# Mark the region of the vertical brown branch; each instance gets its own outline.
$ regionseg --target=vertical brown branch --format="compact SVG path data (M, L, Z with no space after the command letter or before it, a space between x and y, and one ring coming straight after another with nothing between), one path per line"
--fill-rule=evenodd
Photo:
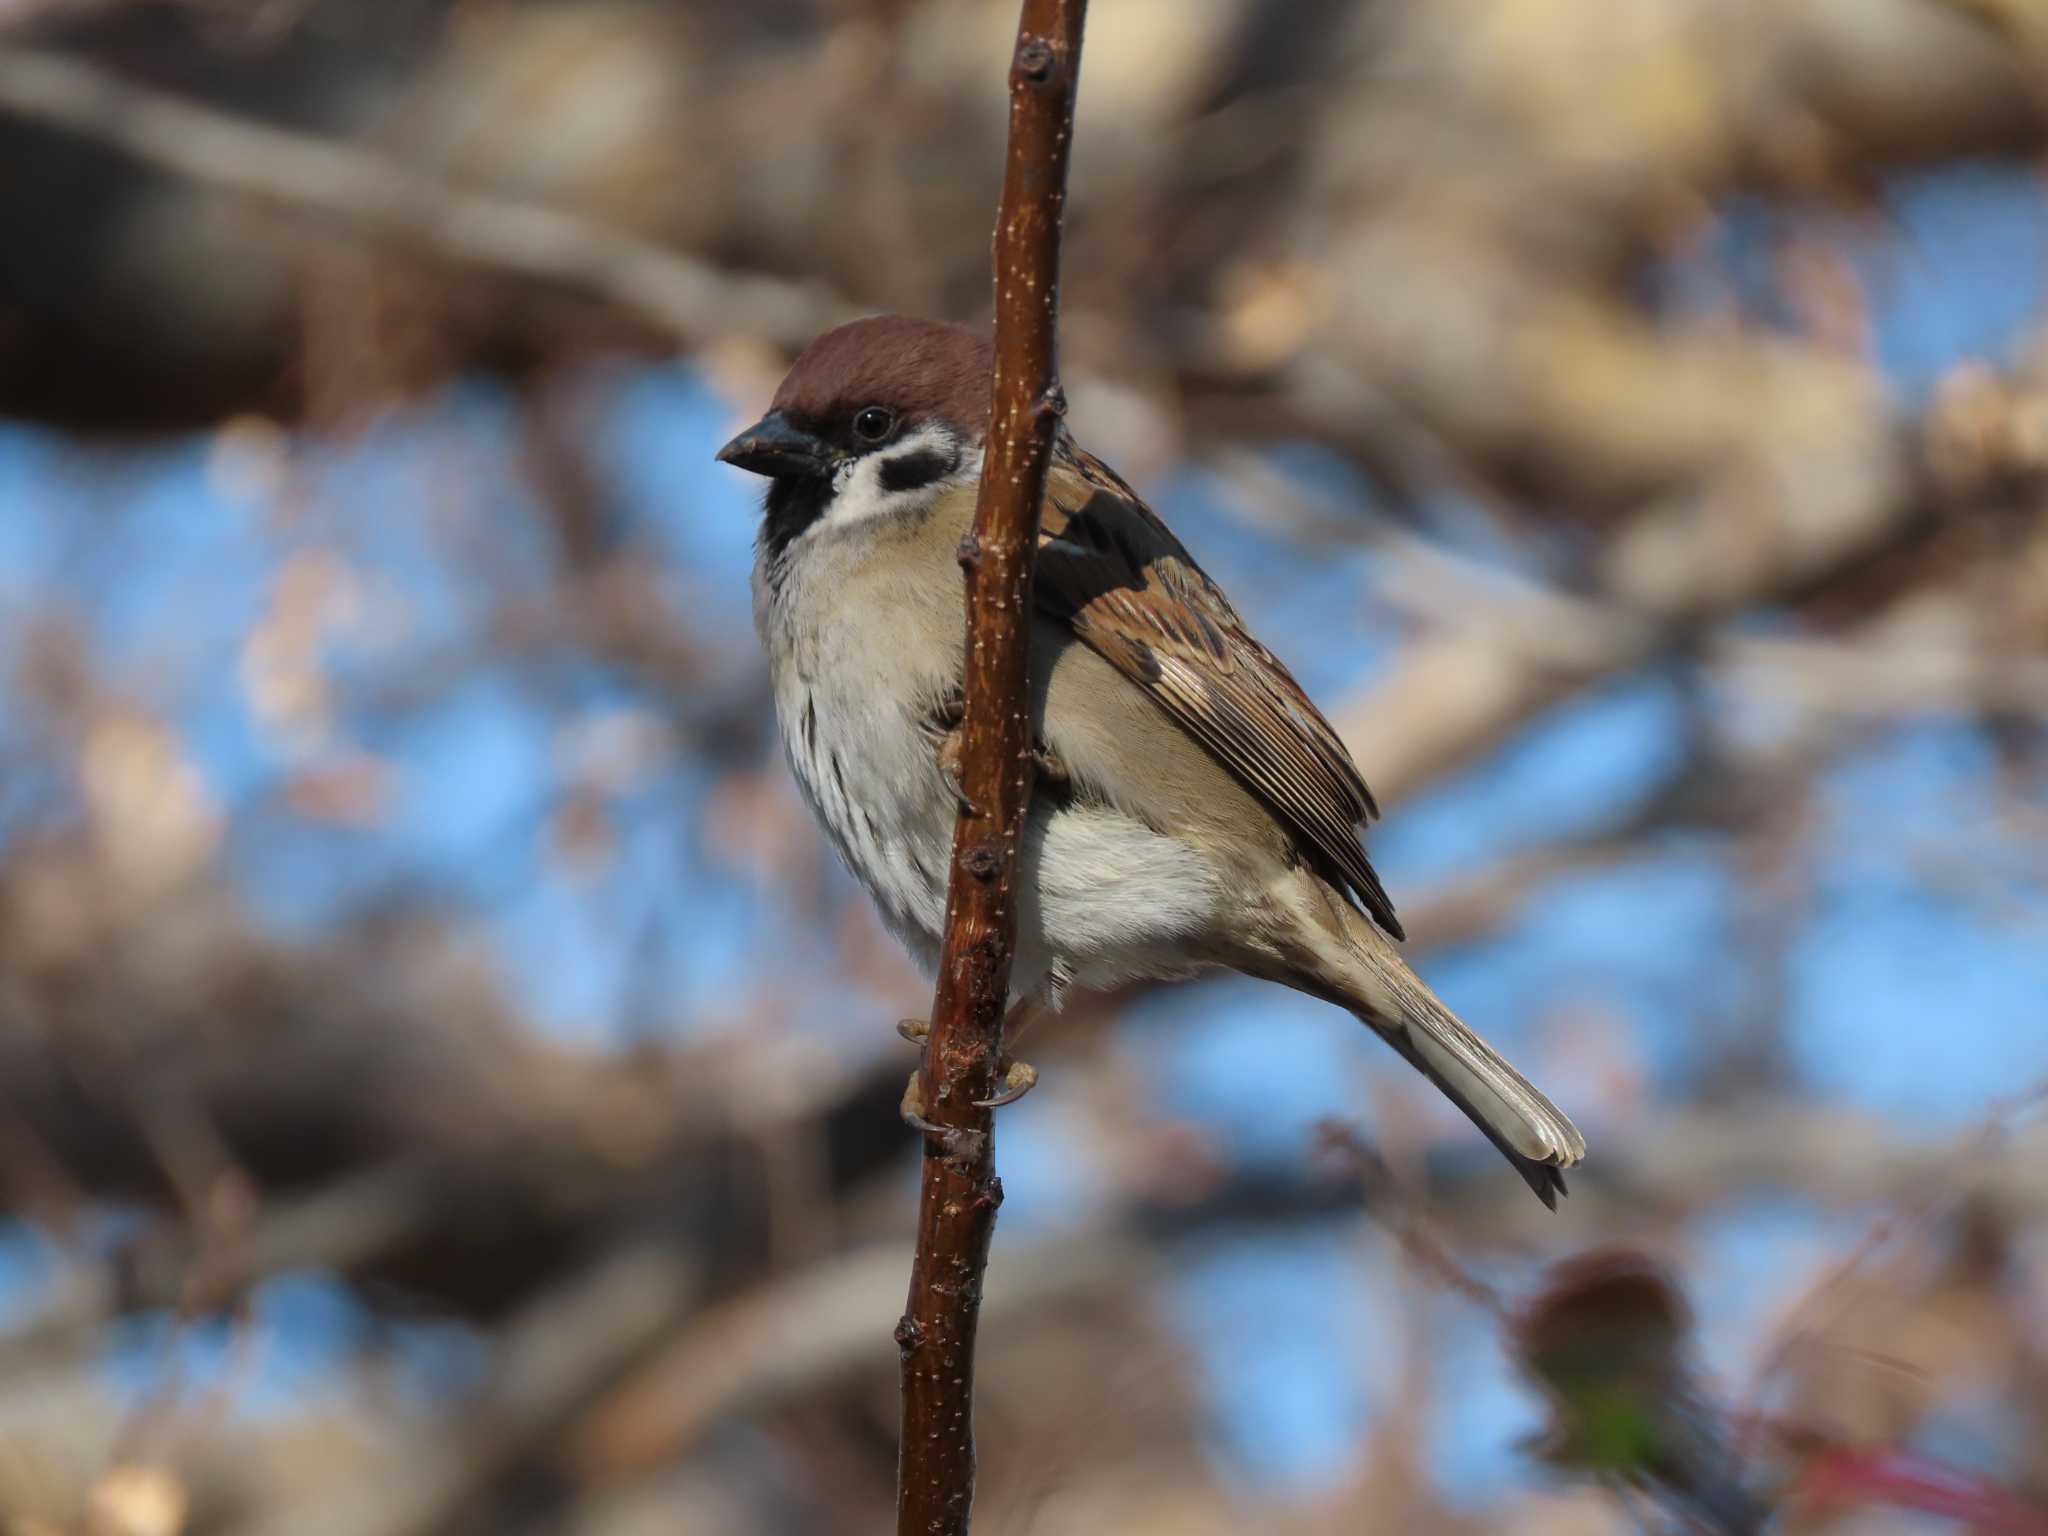
M898 1482L898 1536L960 1536L969 1529L975 1468L972 1416L973 1356L982 1282L1002 1187L994 1169L991 1113L976 1104L993 1093L1016 933L1015 869L1031 791L1028 661L1032 579L1041 496L1063 402L1054 366L1059 247L1086 0L1024 0L1010 75L1009 147L994 246L996 348L991 419L974 528L960 549L967 597L963 786L968 804L956 826L944 943L923 1068L924 1115L944 1132L926 1136L915 1259L905 1314L899 1325L903 1403Z

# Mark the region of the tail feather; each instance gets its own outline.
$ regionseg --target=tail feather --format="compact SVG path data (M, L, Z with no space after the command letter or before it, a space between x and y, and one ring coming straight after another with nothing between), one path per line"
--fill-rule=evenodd
M1390 942L1375 932L1359 937L1353 948L1360 963L1349 1000L1354 1012L1452 1101L1497 1147L1547 1207L1554 1209L1558 1195L1567 1193L1563 1172L1584 1159L1586 1141L1571 1121L1501 1055L1453 1015L1395 953Z

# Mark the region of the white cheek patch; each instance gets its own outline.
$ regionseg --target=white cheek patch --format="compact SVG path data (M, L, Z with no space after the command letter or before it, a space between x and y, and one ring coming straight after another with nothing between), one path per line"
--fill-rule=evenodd
M945 491L971 475L979 465L978 455L944 426L934 423L922 427L885 448L842 464L835 473L832 498L822 521L834 528L847 529L876 518L913 515L927 509Z

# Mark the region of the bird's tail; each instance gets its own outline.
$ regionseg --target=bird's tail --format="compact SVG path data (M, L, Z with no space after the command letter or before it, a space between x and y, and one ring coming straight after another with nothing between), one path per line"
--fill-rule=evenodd
M1506 1157L1543 1202L1554 1210L1557 1196L1566 1192L1563 1171L1584 1159L1586 1141L1572 1122L1490 1045L1460 1021L1400 958L1390 941L1354 913L1348 949L1357 964L1347 967L1347 1002L1354 1012L1463 1111Z

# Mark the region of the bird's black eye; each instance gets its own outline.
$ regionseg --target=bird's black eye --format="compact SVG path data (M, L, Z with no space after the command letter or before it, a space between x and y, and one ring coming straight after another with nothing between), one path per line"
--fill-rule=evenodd
M858 410L853 419L853 429L857 437L869 443L877 444L888 438L896 423L895 413L883 407L872 405Z

